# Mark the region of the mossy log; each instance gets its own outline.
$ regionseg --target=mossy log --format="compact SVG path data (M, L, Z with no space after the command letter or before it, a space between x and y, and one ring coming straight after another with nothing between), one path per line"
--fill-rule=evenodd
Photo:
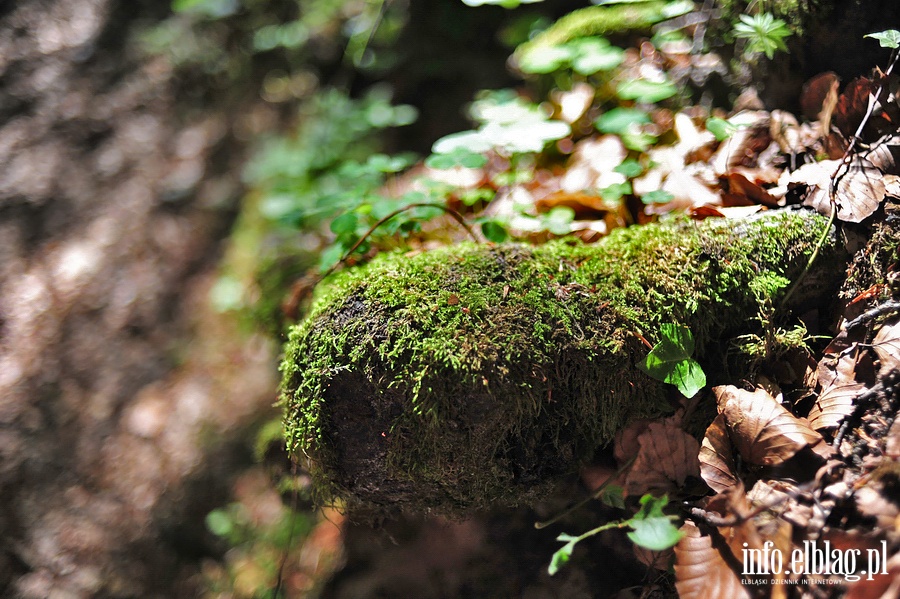
M647 376L636 366L649 352L641 337L655 343L661 323L682 323L692 330L701 364L721 363L729 336L759 330L761 320L800 276L828 222L810 211L771 212L745 221L680 221L618 230L594 246L558 241L537 247L520 244L482 245L466 244L413 255L383 255L363 267L342 272L321 285L309 317L291 330L284 360L282 395L290 450L307 455L321 491L376 507L398 506L414 510L458 511L494 504L516 504L538 499L609 440L631 419L671 411L671 388ZM831 232L793 302L833 297L846 259Z

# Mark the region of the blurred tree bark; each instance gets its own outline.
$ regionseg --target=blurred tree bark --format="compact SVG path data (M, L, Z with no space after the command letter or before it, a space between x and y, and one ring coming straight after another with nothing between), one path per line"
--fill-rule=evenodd
M200 310L220 239L227 233L239 193L238 162L227 112L213 106L192 116L177 102L178 82L166 61L139 56L131 42L139 27L165 16L168 2L96 0L41 0L0 4L0 462L0 595L25 597L170 596L180 565L202 546L202 515L224 497L230 464L236 459L226 433L271 402L270 363L238 391L222 394L213 375L166 378L193 322L186 315ZM190 519L198 528L181 526Z

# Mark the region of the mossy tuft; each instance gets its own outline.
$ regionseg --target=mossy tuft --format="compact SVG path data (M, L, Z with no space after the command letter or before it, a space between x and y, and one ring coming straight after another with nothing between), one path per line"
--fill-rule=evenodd
M757 329L760 308L780 295L805 265L826 220L811 213L787 212L745 221L675 222L622 229L591 247L559 240L539 247L516 244L489 246L466 244L409 256L398 253L380 256L364 267L342 272L322 284L308 318L291 330L283 364L282 401L290 450L309 456L320 492L381 508L397 506L416 511L460 511L496 503L515 504L536 500L606 443L631 419L669 411L666 386L642 373L635 365L648 353L640 337L656 342L661 323L683 323L694 332L700 363L721 360L720 352L711 350L720 336ZM835 253L831 240L820 261Z

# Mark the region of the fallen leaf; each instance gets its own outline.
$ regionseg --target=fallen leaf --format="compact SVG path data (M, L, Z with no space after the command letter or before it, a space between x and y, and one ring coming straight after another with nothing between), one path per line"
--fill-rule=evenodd
M689 476L700 477L700 465L698 460L699 442L681 428L680 417L676 416L648 424L646 430L637 437L638 449L635 461L629 471L624 484L626 496L641 496L648 492L658 495L674 492L681 488Z
M811 427L817 430L839 427L845 418L853 412L856 397L866 389L865 385L861 383L852 383L842 384L838 383L832 385L823 391L815 401L809 413L808 418Z
M839 160L825 160L820 162L807 164L790 173L786 172L779 184L796 189L804 185L806 190L803 205L815 208L820 214L830 215L832 211L831 193L833 180L837 180L834 198L838 219L845 222L860 222L875 212L884 198L886 191L882 173L864 158L857 156L846 166Z
M820 122L820 130L823 135L829 132L832 116L837 105L840 79L834 72L825 72L814 77L804 84L800 98L801 111L807 120Z
M707 485L717 493L722 493L735 488L740 484L735 472L735 463L733 457L733 448L730 441L723 416L719 414L706 431L699 453L700 473Z
M538 213L548 213L554 208L562 206L570 208L574 211L576 219L580 220L595 219L603 216L610 212L611 207L606 203L602 197L582 192L575 192L557 191L535 201L535 208Z
M744 174L737 172L731 172L722 178L723 188L728 190L723 192L723 202L725 206L745 206L755 204L760 204L771 207L778 207L779 199L775 197L759 184L747 178Z
M744 460L751 464L769 466L780 464L794 455L803 448L820 440L821 436L802 421L791 414L773 397L761 388L751 392L729 385L714 388L719 411L724 417L732 442Z
M748 599L752 596L741 582L739 575L729 564L715 545L712 536L703 534L693 522L686 521L681 530L685 535L675 548L676 561L674 567L677 591L680 599L708 599L715 598Z
M879 375L882 376L894 369L900 367L900 320L895 320L894 322L884 325L878 332L872 342L872 346L880 361L880 366Z

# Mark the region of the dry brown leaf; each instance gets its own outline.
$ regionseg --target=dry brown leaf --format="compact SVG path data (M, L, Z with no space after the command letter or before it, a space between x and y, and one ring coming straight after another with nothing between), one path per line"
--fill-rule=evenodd
M741 582L739 575L728 563L714 544L711 536L703 534L694 523L687 521L680 529L685 535L675 547L676 562L674 567L676 580L676 588L680 599L706 599L719 598L750 599L750 593Z
M877 168L887 174L900 174L900 135L894 135L883 142L875 144L869 151L865 153L865 157Z
M831 119L838 102L839 78L834 72L825 72L814 77L804 84L800 99L800 103L804 117L811 121L818 120L820 124L820 131L825 135L830 129Z
M823 389L829 388L836 385L845 385L856 382L855 372L857 365L861 358L858 341L847 345L839 338L844 332L837 336L825 351L825 355L820 361L817 367L817 377Z
M649 492L657 494L673 492L681 488L689 476L700 477L700 468L698 457L700 447L696 440L682 429L680 416L674 416L661 421L651 422L637 438L638 446L637 456L626 478L624 486L626 495L639 496Z
M838 427L846 417L853 412L856 397L866 389L865 385L861 383L850 383L842 384L838 383L832 385L823 391L815 401L808 415L808 419L812 428L819 430Z
M820 214L830 215L832 211L831 194L832 181L836 173L837 185L834 197L838 220L846 222L860 222L875 212L884 198L886 192L882 172L866 159L857 156L846 166L842 166L840 160L825 160L820 162L807 164L790 173L786 172L784 177L778 182L792 190L804 185L806 190L803 205L815 208Z
M574 192L558 191L535 201L535 208L538 213L546 213L557 207L564 207L571 208L575 214L575 219L582 220L601 218L610 211L610 206L606 204L602 197L582 192Z
M699 458L701 475L707 485L717 493L722 493L735 488L740 484L735 472L735 465L732 452L733 450L725 424L724 418L720 413L707 429L700 448Z
M744 206L750 204L760 204L771 207L777 207L779 204L779 200L768 192L767 190L757 183L751 180L744 174L737 172L732 172L723 178L723 183L728 192L723 192L723 202L725 206Z
M627 152L620 138L615 135L604 135L598 138L587 138L578 142L568 162L565 173L561 177L559 183L561 190L576 193L588 189L602 189L614 184L626 182L625 176L612 170L615 166L620 164L627 156Z
M900 319L888 324L884 325L878 332L872 342L873 348L878 356L881 363L879 373L882 376L891 370L900 367Z
M640 448L639 437L647 428L652 421L651 419L636 419L631 421L623 428L619 430L614 439L614 456L618 464L622 466L637 454Z
M779 464L792 457L801 449L820 440L821 436L802 421L791 414L774 398L764 390L758 389L753 392L745 391L733 386L721 386L714 388L719 411L724 417L731 440L741 456L750 464L770 466Z
M769 146L772 140L769 129L769 113L765 111L743 111L729 118L730 122L738 127L734 134L722 143L710 162L717 174L723 175L738 167L753 167L757 166L760 153Z

